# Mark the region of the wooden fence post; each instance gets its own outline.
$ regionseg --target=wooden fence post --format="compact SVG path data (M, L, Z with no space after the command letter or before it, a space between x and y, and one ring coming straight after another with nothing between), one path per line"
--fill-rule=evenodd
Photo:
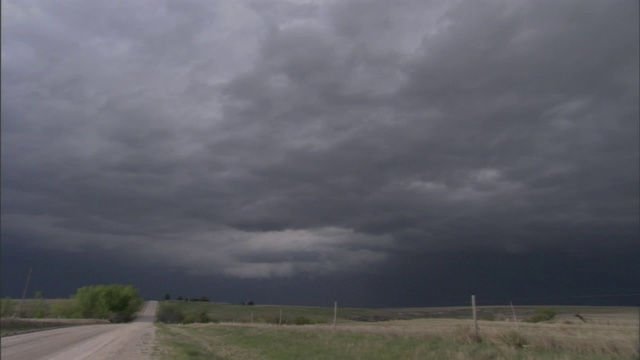
M18 315L19 317L23 317L24 316L23 311L23 309L27 292L29 285L31 275L32 271L32 267L30 267L24 289L22 297L22 300L20 304Z
M516 330L518 330L518 322L515 310L512 302L510 302L510 304L513 316L514 322L515 322Z
M335 301L334 304L334 318L333 325L334 329L336 328L337 316L337 301Z
M476 304L475 295L473 295L471 296L472 308L473 317L474 327L474 335L476 340L479 340L478 328L477 319Z

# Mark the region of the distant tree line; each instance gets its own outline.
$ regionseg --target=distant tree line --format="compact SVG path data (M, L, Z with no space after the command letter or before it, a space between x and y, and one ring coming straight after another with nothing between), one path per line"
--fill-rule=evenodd
M178 296L174 299L177 301L206 302L210 302L210 300L207 296L195 297L186 297ZM256 303L252 300L248 300L250 301L246 301L239 303L242 305L248 306L252 306ZM168 293L164 295L164 300L166 301L170 301L172 296Z
M182 296L179 296L175 299L178 301L185 301L204 302L210 302L210 300L207 296L195 297L187 297L183 298ZM166 301L171 300L171 298L170 294L165 294L164 299Z

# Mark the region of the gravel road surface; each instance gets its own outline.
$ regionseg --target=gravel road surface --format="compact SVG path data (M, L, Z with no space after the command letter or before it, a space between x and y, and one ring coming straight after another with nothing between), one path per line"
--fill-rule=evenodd
M128 324L112 324L77 326L6 337L1 339L1 360L36 360L40 359L61 360L90 359L100 360L109 359L136 360L151 359L155 334L154 323L157 301L149 301L145 306L135 321Z

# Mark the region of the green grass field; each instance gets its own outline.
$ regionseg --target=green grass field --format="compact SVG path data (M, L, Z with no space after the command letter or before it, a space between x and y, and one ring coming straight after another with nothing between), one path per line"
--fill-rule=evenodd
M48 330L63 327L94 324L101 324L110 323L106 320L88 319L32 319L10 318L2 318L0 321L0 337L22 334L37 331Z
M334 309L330 307L314 307L265 305L249 306L200 302L170 301L163 301L160 306L168 304L175 306L188 313L206 313L212 321L217 322L250 323L295 324L297 319L306 318L313 324L333 323ZM337 314L338 323L365 322L376 322L396 320L431 319L472 319L470 307L397 308L370 309L366 308L345 308L339 307ZM593 321L604 319L612 320L617 312L628 313L631 308L608 307L552 306L551 308L557 313L557 317L569 322L581 322L574 315L578 313L583 314ZM511 308L507 306L484 306L478 308L477 319L486 320L511 320L513 316ZM520 306L515 308L518 320L525 320L531 317L539 310L549 308L549 306ZM280 313L282 309L282 318L280 321Z
M25 299L24 303L19 299L14 299L9 302L7 299L2 299L2 317L13 317L11 316L27 318L47 318L70 317L68 313L73 303L73 299ZM18 316L22 310L22 316Z
M73 310L73 300L69 299L25 299L24 303L20 300L11 300L3 299L2 302L3 307L2 312L3 316L0 320L0 336L7 336L21 334L35 331L46 330L68 326L102 323L109 323L105 320L80 319L79 314L75 314ZM17 316L22 312L22 317Z
M248 306L199 303L172 302L187 312L206 312L208 318L219 323L199 324L158 325L157 342L164 351L161 358L168 359L417 359L629 359L637 357L638 337L638 314L636 308L598 307L550 307L558 314L553 320L540 323L514 322L510 307L483 307L479 309L479 317L493 320L479 320L480 343L475 341L470 308L358 309L339 309L337 327L333 328L333 308L277 306ZM520 320L530 317L542 307L516 307L516 314ZM296 320L302 317L313 320L311 325L295 326ZM281 308L283 326L278 325ZM586 322L576 317L576 313L580 313Z

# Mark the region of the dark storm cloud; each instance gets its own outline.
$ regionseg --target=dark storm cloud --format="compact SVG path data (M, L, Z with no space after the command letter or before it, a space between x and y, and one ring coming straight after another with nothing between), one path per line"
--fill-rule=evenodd
M192 274L220 274L247 279L363 271L376 265L403 266L407 254L452 253L477 249L503 254L633 246L638 236L638 35L637 4L622 2L491 1L487 2L359 1L205 2L3 2L2 83L2 242L73 251L123 250L131 260L144 253L144 261L186 270Z

